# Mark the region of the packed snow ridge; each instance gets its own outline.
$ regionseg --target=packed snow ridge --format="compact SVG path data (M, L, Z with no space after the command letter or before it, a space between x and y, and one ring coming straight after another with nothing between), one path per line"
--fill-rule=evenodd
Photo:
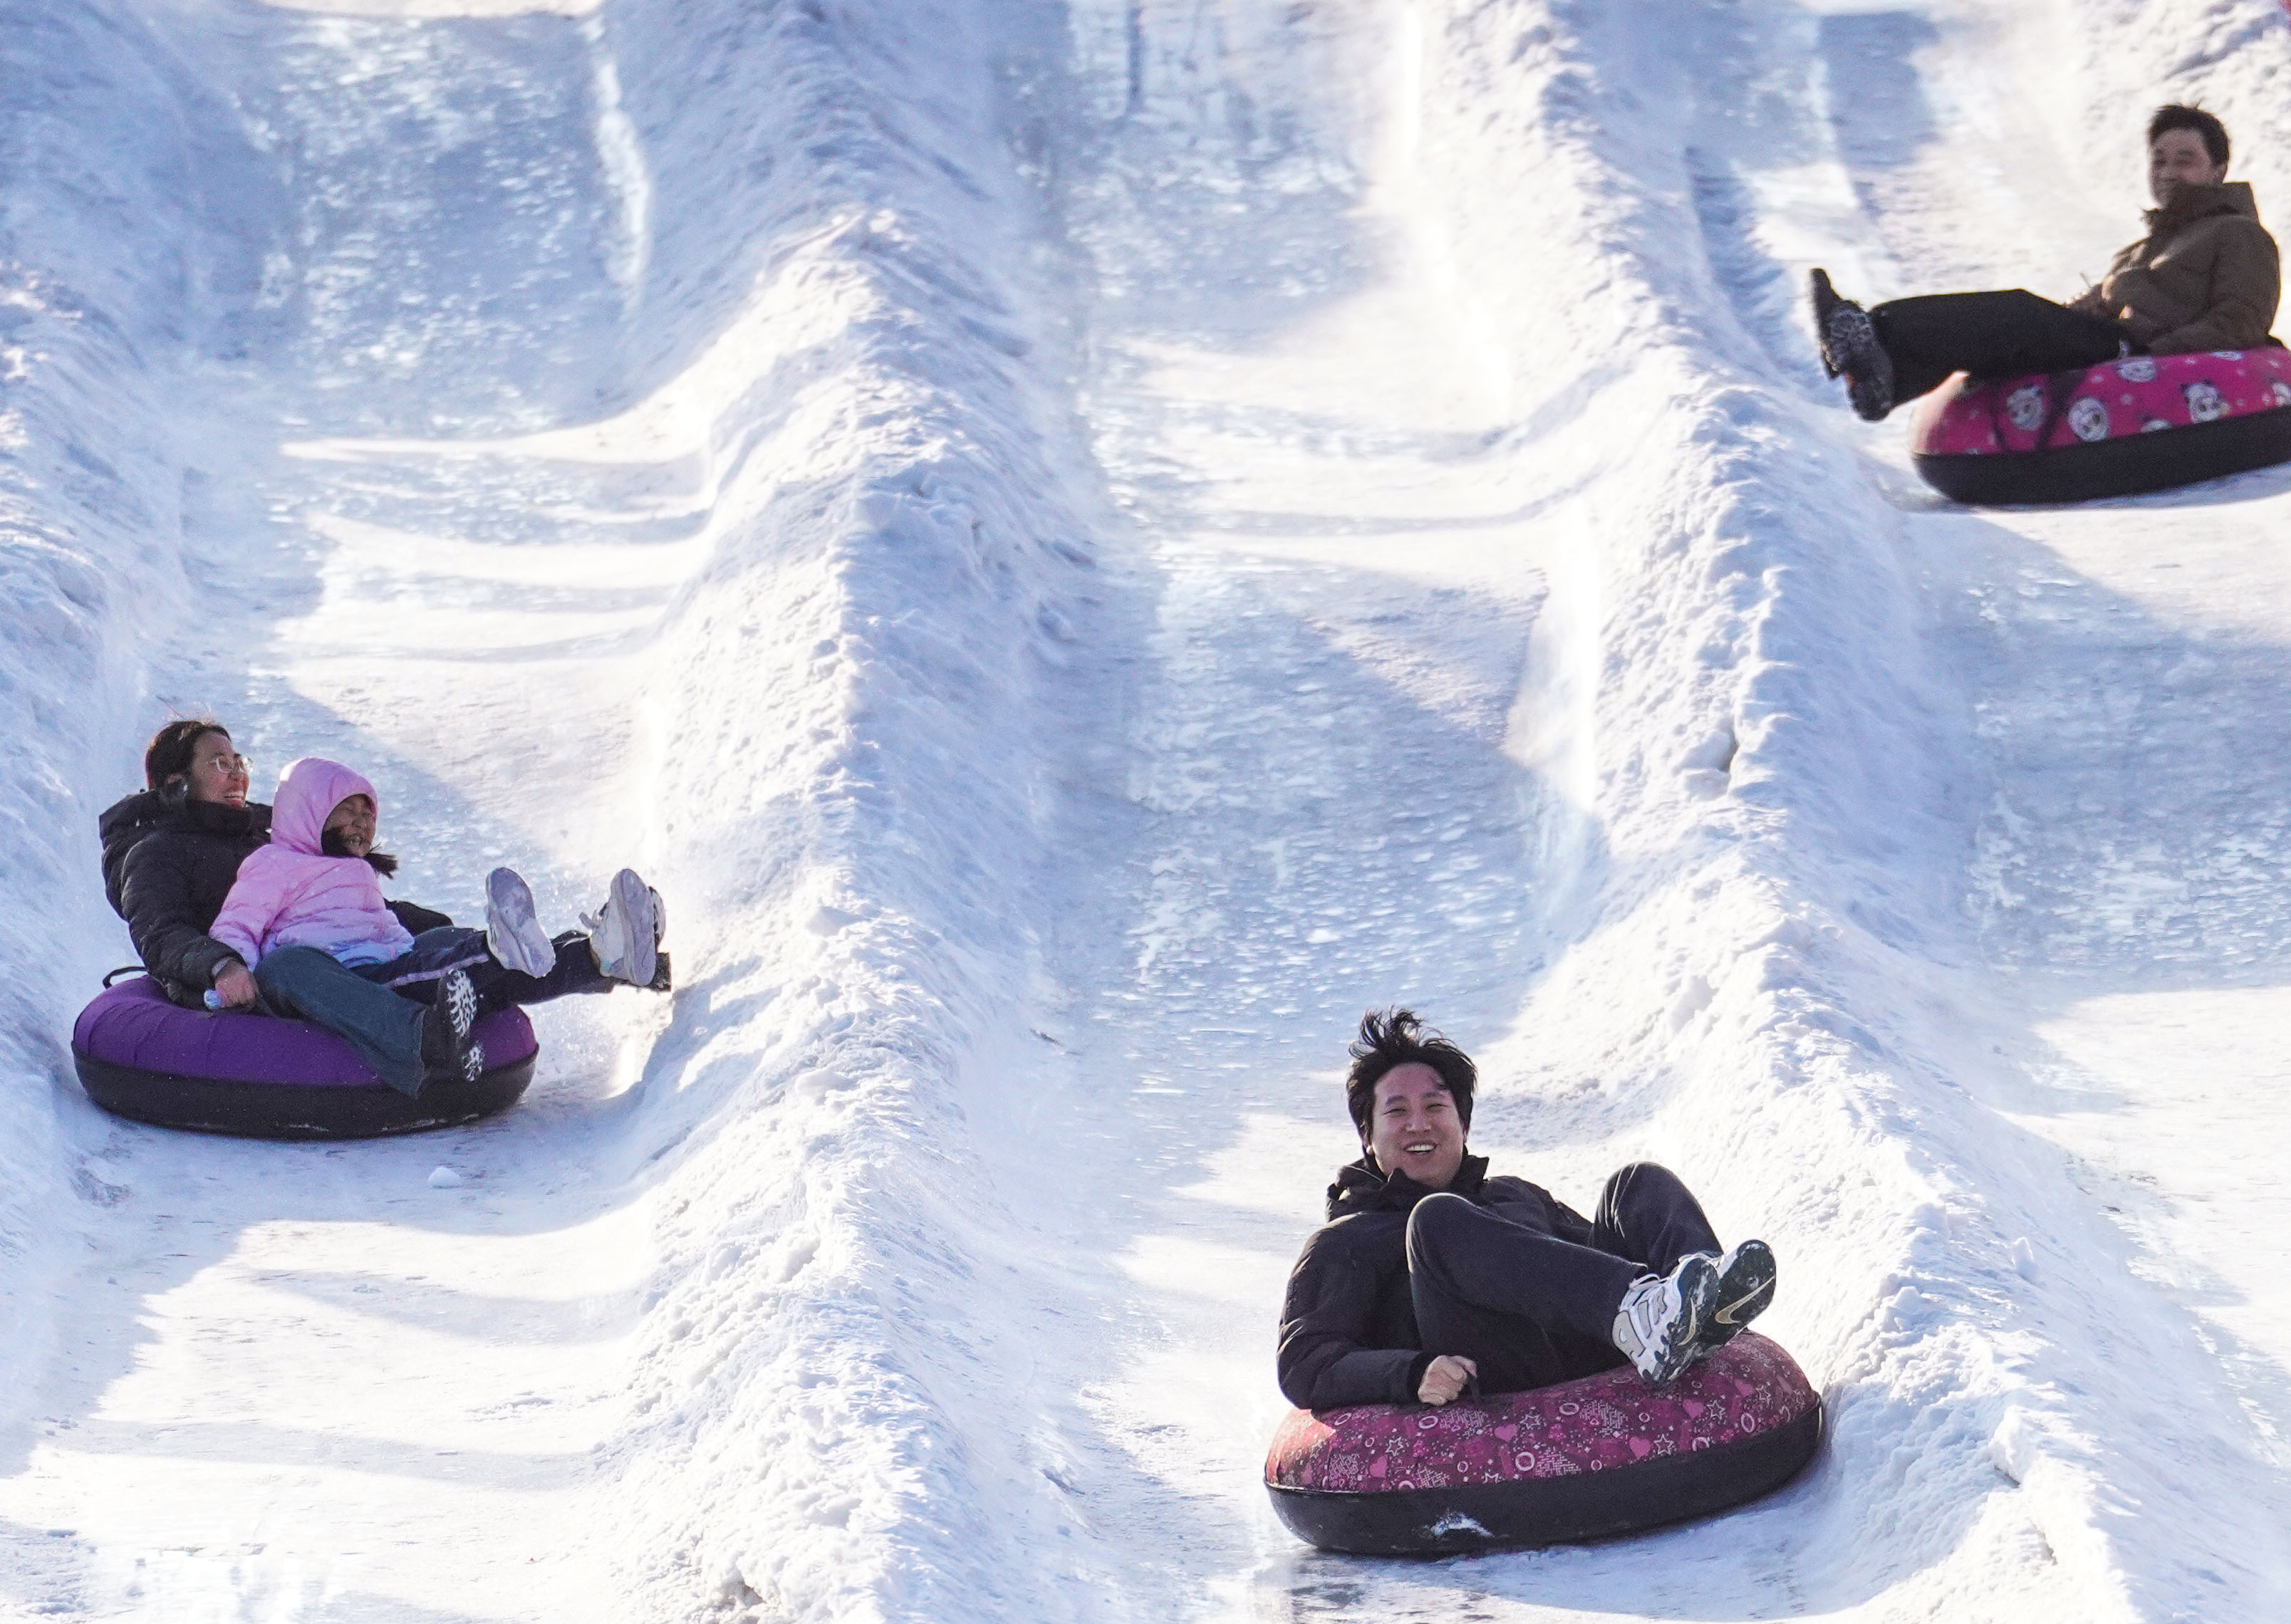
M2291 1295L2280 1280L2291 737L2291 475L2078 510L1980 514L1936 502L1823 382L1795 301L1813 263L1874 298L1963 285L2074 292L2139 206L2138 121L2156 101L2200 100L2225 117L2263 210L2291 207L2291 24L2273 0L86 0L0 5L0 663L6 910L0 921L0 1614L47 1618L351 1621L1665 1619L2255 1620L2291 1610ZM1771 1328L1825 1392L1832 1430L1806 1475L1740 1514L1617 1545L1403 1566L1314 1555L1280 1530L1259 1487L1280 1284L1349 1140L1334 1079L1362 1009L1419 1008L1481 1062L1475 1148L1574 1200L1632 1156L1676 1167L1728 1234L1765 1235L1782 1258ZM543 1070L525 1105L481 1127L400 1141L287 1146L174 1135L103 1118L72 1080L71 1017L128 947L100 893L93 824L168 713L213 710L258 765L325 753L375 779L405 895L469 919L496 862L525 872L556 921L631 863L669 897L676 996L542 1010Z

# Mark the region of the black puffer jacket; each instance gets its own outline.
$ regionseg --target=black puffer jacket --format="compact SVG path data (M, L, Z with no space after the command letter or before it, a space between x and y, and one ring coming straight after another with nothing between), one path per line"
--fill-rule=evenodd
M1277 1357L1279 1386L1290 1403L1305 1410L1413 1402L1431 1355L1421 1350L1406 1260L1406 1234L1410 1211L1429 1192L1400 1172L1386 1177L1364 1157L1340 1169L1328 1192L1328 1222L1309 1238L1291 1272L1282 1314ZM1591 1243L1594 1226L1542 1189L1519 1178L1486 1178L1486 1158L1467 1155L1447 1190L1494 1210L1525 1206L1528 1221L1578 1245Z
M218 971L237 955L206 934L228 895L245 856L268 841L271 808L257 802L240 808L190 800L180 787L132 793L100 815L107 898L125 921L141 961L177 1002L197 1008ZM390 910L414 933L452 923L449 917L406 902L391 902Z
M107 896L126 922L141 961L178 1001L197 1004L221 966L237 956L205 934L230 889L241 860L268 840L270 808L255 802L241 808L190 800L180 787L129 794L100 816Z

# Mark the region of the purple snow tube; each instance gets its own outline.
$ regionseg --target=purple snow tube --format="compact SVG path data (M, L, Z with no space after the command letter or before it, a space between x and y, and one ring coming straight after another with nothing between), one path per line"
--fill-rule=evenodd
M1503 1547L1564 1544L1635 1532L1733 1507L1781 1486L1807 1464L1819 1443L1822 1405L1803 1373L1779 1345L1746 1331L1658 1391L1625 1367L1550 1387L1454 1402L1443 1407L1381 1405L1290 1413L1271 1443L1264 1475L1278 1515L1298 1537L1322 1548L1359 1555L1444 1555Z
M77 1017L71 1042L78 1076L92 1100L116 1114L168 1127L277 1139L348 1138L394 1134L466 1122L497 1113L517 1101L530 1083L538 1042L523 1010L513 1008L480 1016L472 1034L485 1056L485 1069L475 1081L441 1078L431 1081L415 1099L386 1086L335 1034L308 1022L232 1011L215 1013L185 1009L172 1002L152 978L143 975L105 990Z

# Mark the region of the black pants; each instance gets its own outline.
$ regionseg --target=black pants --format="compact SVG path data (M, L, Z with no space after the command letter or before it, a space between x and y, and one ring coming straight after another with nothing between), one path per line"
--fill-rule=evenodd
M618 984L603 976L586 935L576 931L563 932L551 940L554 954L551 968L537 978L502 966L491 954L483 931L463 927L447 927L416 937L414 947L406 954L385 964L358 967L354 974L422 1004L433 1002L437 983L454 969L462 969L470 982L481 1013L548 1001L568 994L607 992Z
M1868 311L1875 334L1895 372L1893 398L1897 405L1928 392L1959 370L1985 380L2087 367L2141 350L2120 324L2075 311L2021 289L1911 297L1879 304Z
M1587 1238L1568 1240L1553 1228L1443 1193L1423 1197L1411 1213L1406 1241L1413 1305L1422 1348L1434 1353L1474 1359L1483 1394L1527 1390L1613 1368L1624 1361L1612 1341L1612 1323L1625 1290L1644 1273L1668 1274L1686 1254L1722 1250L1697 1201L1675 1175L1655 1163L1635 1163L1610 1177Z

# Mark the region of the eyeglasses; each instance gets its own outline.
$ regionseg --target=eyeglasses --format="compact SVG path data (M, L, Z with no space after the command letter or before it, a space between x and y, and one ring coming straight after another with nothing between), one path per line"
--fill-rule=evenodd
M241 754L212 757L203 765L220 768L227 776L251 776L252 763L250 757Z

